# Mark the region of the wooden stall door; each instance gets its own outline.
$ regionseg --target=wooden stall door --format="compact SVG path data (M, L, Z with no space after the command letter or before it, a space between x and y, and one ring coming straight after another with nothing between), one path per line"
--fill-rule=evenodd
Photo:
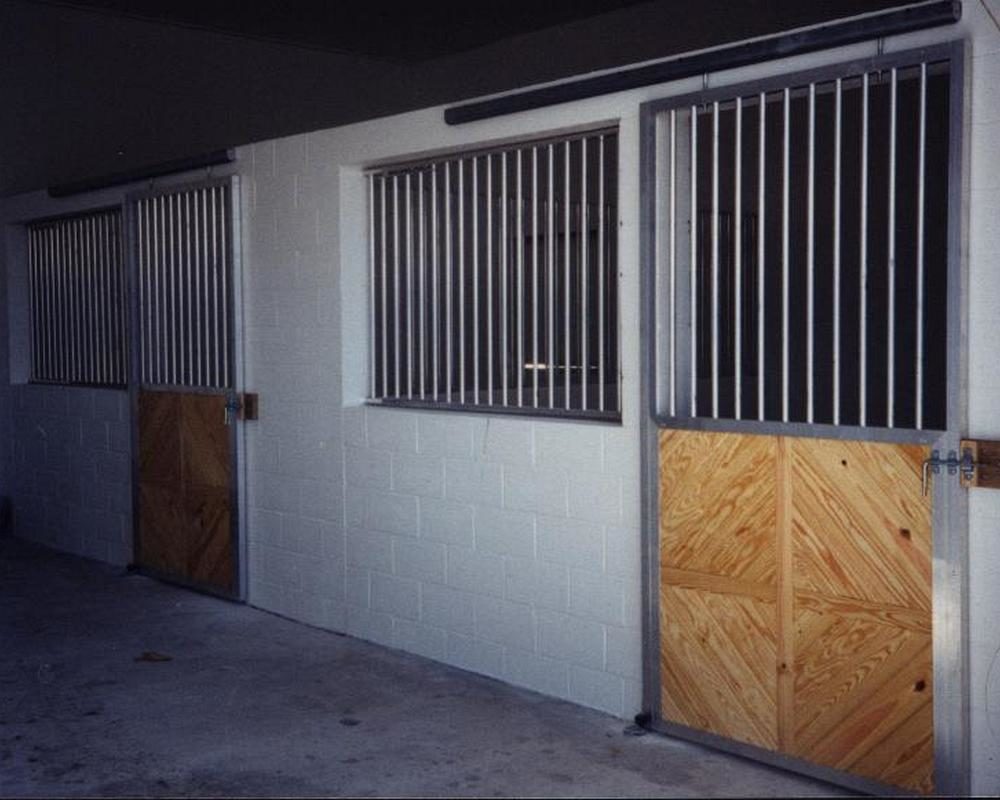
M138 557L139 565L153 574L227 595L234 595L236 558L232 521L232 458L230 428L224 423L226 396L221 394L142 390L139 397L139 459L138 514L139 518Z
M931 505L921 488L921 465L929 450L925 446L688 431L665 430L660 433L660 618L661 714L665 720L922 793L933 790L932 644L931 637Z

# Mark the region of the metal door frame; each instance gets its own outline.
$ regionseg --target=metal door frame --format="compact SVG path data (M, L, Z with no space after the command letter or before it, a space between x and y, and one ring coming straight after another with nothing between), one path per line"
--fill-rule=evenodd
M658 430L668 427L821 438L930 444L943 452L959 451L961 435L967 425L967 264L963 246L967 231L966 180L962 170L968 146L964 118L968 48L958 41L837 63L815 69L774 75L760 80L644 102L640 108L640 252L642 300L640 304L640 391L643 408L640 418L642 517L643 708L655 730L853 789L878 794L910 794L900 788L664 720L660 716L659 523L659 475ZM665 418L657 414L660 373L657 350L656 243L657 157L656 115L669 107L784 88L792 82L809 83L921 61L950 60L950 130L948 178L947 428L944 432L739 420ZM968 627L968 499L957 478L942 476L933 486L932 619L934 687L934 773L936 794L965 795L970 789L970 739Z
M221 177L208 177L202 180L165 183L154 188L128 193L123 200L126 277L129 300L129 359L128 388L130 405L132 462L131 466L133 563L138 564L140 556L139 471L139 398L141 389L141 332L138 281L139 245L136 233L136 205L139 200L191 190L223 186L229 188L229 220L232 236L228 259L229 281L228 355L232 370L232 385L226 392L200 387L157 385L144 390L189 393L226 394L229 399L241 396L245 380L243 336L244 322L243 273L241 251L241 196L239 175L228 175ZM234 584L232 593L221 591L218 587L140 566L139 570L149 576L227 599L245 603L247 580L247 546L244 535L246 486L244 421L238 413L230 426L231 480L230 496L231 524L230 538L234 561Z

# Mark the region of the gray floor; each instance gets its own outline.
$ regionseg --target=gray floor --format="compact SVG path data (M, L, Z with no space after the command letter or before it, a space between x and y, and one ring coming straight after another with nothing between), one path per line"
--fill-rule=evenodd
M0 796L202 795L755 796L832 795L834 788L656 735L625 737L623 721L428 661L307 626L6 538L0 540ZM135 661L146 650L171 656L168 662Z

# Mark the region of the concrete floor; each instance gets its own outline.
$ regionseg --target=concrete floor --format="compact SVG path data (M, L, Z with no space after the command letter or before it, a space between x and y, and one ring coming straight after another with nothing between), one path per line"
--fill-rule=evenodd
M624 721L432 662L136 576L7 538L0 540L0 796L214 795L219 796L315 795L640 796L794 796L843 794L832 787L655 735L624 736ZM169 661L136 661L145 650L168 655Z

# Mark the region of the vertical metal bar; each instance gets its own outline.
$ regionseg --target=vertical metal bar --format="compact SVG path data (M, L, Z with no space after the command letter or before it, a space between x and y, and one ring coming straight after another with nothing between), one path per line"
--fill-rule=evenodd
M920 70L919 97L918 189L917 200L917 245L916 249L917 273L916 277L917 285L916 359L915 370L916 379L915 396L915 427L921 430L923 426L923 393L924 389L923 372L924 340L924 291L925 251L924 247L925 217L925 202L926 122L927 63L921 63Z
M28 274L30 303L29 307L31 336L30 369L30 378L36 378L38 371L37 365L39 360L39 340L37 328L39 322L37 265L35 228L28 227L27 232Z
M500 248L501 274L502 278L501 285L501 379L503 406L509 405L508 391L509 387L508 342L508 309L509 253L507 163L507 151L501 153L502 182L501 187L501 237Z
M580 314L581 336L581 409L588 410L588 386L590 369L588 348L589 324L588 305L589 296L588 289L588 239L589 235L587 197L588 180L587 169L587 140L585 136L581 141L580 205L579 235L581 252L580 275L580 291L581 299Z
M735 142L734 165L734 235L733 239L734 271L734 416L737 420L741 419L742 399L742 309L743 296L742 273L742 140L742 98L737 96L735 106L735 125L734 138Z
M433 373L432 379L433 393L433 399L437 402L439 395L439 343L440 329L438 308L440 292L440 283L438 249L439 240L437 190L437 164L431 166L431 252L432 278L431 282L433 295L432 304L432 351Z
M782 317L781 325L782 337L782 422L789 422L790 388L789 308L790 250L789 244L790 188L790 88L786 87L783 91L783 141L782 160L783 164L782 207Z
M373 398L377 397L376 384L377 361L376 350L376 327L377 323L376 292L376 241L375 176L373 172L366 176L367 184L368 238L369 247L368 252L368 319L369 323L368 340L368 397Z
M407 294L406 319L407 323L407 359L406 363L407 379L407 395L408 399L413 399L413 309L414 305L413 284L413 248L412 225L412 196L411 173L407 172L405 177L406 209L405 223L406 227L406 272Z
M153 384L161 382L160 360L162 348L159 338L159 315L161 286L162 282L160 273L162 225L160 223L160 205L155 198L148 198L147 206L150 217L150 280L149 319L147 331L150 364L147 382Z
M75 339L74 346L74 381L81 382L85 381L86 351L87 345L84 312L85 257L83 235L84 224L83 220L76 220L72 223L74 256L71 289L71 297L73 310Z
M472 158L472 237L473 331L473 376L474 402L477 406L481 402L480 391L480 372L482 360L480 350L479 313L480 300L479 287L479 205L478 182L479 161L477 156Z
M222 269L222 307L221 312L223 336L223 346L222 351L224 380L226 388L233 388L233 375L230 365L230 350L231 324L229 307L230 303L230 282L232 266L230 259L230 237L233 235L229 205L231 198L228 186L220 186L219 190L220 206L220 238Z
M178 293L177 276L177 255L174 207L176 203L176 195L166 196L168 219L168 237L166 254L169 266L170 291L169 304L167 310L167 323L169 327L170 345L170 383L174 385L178 384L177 333L178 310L177 297Z
M194 294L195 316L195 369L197 385L206 386L206 377L204 373L205 319L206 312L204 300L205 296L204 266L201 254L201 243L202 235L200 223L200 208L201 190L190 191L192 211L191 225L192 229L192 260L194 271L194 280L195 290Z
M380 255L381 279L380 289L381 299L381 363L382 381L379 394L380 399L388 397L388 321L387 288L388 283L387 238L387 177L383 173L380 177L380 212L381 222L380 237L381 251Z
M866 406L867 402L866 384L867 358L866 326L867 320L867 249L868 207L868 174L869 82L867 71L862 77L862 103L860 196L859 271L860 295L859 316L859 425L863 427L867 424Z
M146 213L148 205L146 199L139 199L135 206L136 233L137 243L136 251L138 259L136 280L138 287L138 329L133 331L133 336L138 336L138 341L140 353L140 370L137 379L141 384L148 381L147 343L146 329L147 331L146 316L148 305L148 260L147 249L149 236L147 226ZM98 324L103 325L103 313ZM103 269L100 282L103 285Z
M118 308L120 353L119 366L119 381L122 385L128 382L129 359L127 310L129 306L126 290L125 263L123 249L122 220L121 214L116 212L114 219L115 234L116 272L119 289L119 301Z
M814 387L815 374L814 370L815 348L815 218L815 104L816 90L815 83L811 83L809 87L808 118L808 141L807 148L808 164L807 187L807 361L807 422L811 425L814 421L815 394Z
M756 311L757 333L757 396L758 420L765 421L765 345L764 324L765 302L765 227L766 205L765 188L766 168L766 93L762 91L759 95L758 197L757 202L758 217L757 228L757 294Z
M63 245L63 256L60 273L60 305L62 320L61 341L62 359L61 380L66 383L72 379L72 365L73 359L72 344L73 340L71 320L70 282L72 261L71 248L71 230L68 224L61 225Z
M698 237L697 182L698 167L697 162L697 118L698 110L696 105L692 105L690 113L691 139L690 148L691 152L690 175L690 217L691 221L690 240L690 322L691 326L690 345L690 417L698 417L697 394L698 364L698 314L697 301L698 267L697 261L698 253L697 241Z
M465 210L464 187L465 159L457 159L458 175L457 209L458 217L458 250L459 272L458 284L459 298L459 392L460 402L464 404L466 400L466 305L465 258L466 243L465 234Z
M72 220L68 223L69 239L69 257L67 275L67 303L70 326L69 344L70 348L70 368L69 379L73 382L79 381L80 345L80 327L78 301L78 290L80 262L79 253L79 224L77 220Z
M538 300L539 286L538 260L539 243L538 228L539 224L538 211L538 147L534 146L532 150L532 220L531 225L532 247L532 297L533 303L532 310L533 316L532 329L533 339L532 343L533 381L533 398L532 407L537 409L539 404L539 348L538 344L539 306Z
M516 189L517 259L516 272L516 329L515 333L517 349L517 401L518 407L523 406L524 341L525 334L523 301L524 297L524 218L523 171L523 150L518 148L516 159L517 174Z
M195 385L194 331L196 324L194 316L194 273L191 256L191 196L189 191L179 195L183 210L183 237L180 244L181 250L181 257L184 264L184 274L186 302L187 354L187 362L184 374L186 385ZM182 294L182 303L185 298Z
M93 230L96 218L89 218L84 220L82 232L84 245L85 283L83 304L85 315L85 326L87 346L86 353L86 382L99 383L97 361L99 342L97 334L95 309L96 293L95 281L97 276L97 272L94 255Z
M598 354L598 374L599 394L598 407L600 411L604 411L606 402L605 379L605 268L605 175L605 136L601 134L599 138L598 189ZM672 225L674 209L672 196L671 199L670 221ZM671 288L673 285L673 261L671 257ZM670 236L671 256L673 252L673 236ZM671 123L673 125L675 111L671 110ZM673 160L671 166L671 179L673 182ZM671 336L671 349L673 346L673 336ZM671 406L671 414L675 413ZM673 136L673 126L670 134ZM670 144L673 148L673 138ZM671 321L673 317L671 308Z
M491 407L494 402L494 364L493 360L494 350L493 293L493 219L492 154L487 154L486 194L487 220L487 249L486 266L487 288L487 358L488 362L487 381L488 403Z
M548 149L547 203L547 233L546 237L547 251L546 273L547 277L547 288L546 295L547 311L546 315L547 333L546 361L548 377L548 408L554 408L556 360L555 349L555 280L556 258L555 231L555 145L549 142Z
M218 386L217 380L213 370L212 354L214 350L214 331L213 322L215 318L213 303L215 284L215 273L213 268L209 246L208 210L209 196L207 189L201 189L199 193L201 198L201 209L200 222L202 233L202 246L201 259L204 284L204 304L205 380L207 386Z
M835 89L834 158L833 270L833 425L840 425L840 360L841 337L840 328L841 300L841 193L842 171L842 78L837 78Z
M203 341L202 299L203 293L202 278L202 266L200 256L200 232L198 216L200 191L193 191L188 193L190 212L190 223L188 235L193 277L194 355L194 361L192 365L193 383L199 386L204 386L203 363L202 351Z
M394 351L393 366L394 394L397 399L401 396L401 366L400 340L400 242L398 188L398 174L394 174L392 178L393 200L392 218L393 236L393 316L394 324L393 333Z
M222 369L222 351L224 347L224 339L223 332L226 321L221 312L222 304L222 277L224 273L225 266L219 255L216 205L215 200L216 190L212 187L208 191L209 209L209 218L211 233L211 249L213 264L214 301L213 305L214 323L214 350L213 355L215 375L214 386L221 387L225 385L225 376ZM375 347L373 338L371 347Z
M571 405L571 316L570 312L571 296L570 286L571 282L570 264L571 258L571 192L570 175L571 163L570 142L566 141L564 145L565 151L564 188L564 247L564 306L563 310L564 324L564 352L565 356L564 375L564 407L568 410Z
M896 203L897 95L897 68L893 67L890 74L890 102L888 216L888 255L887 362L887 427L894 428L895 382L895 307L896 263Z
M420 307L419 316L419 342L420 360L419 393L421 401L426 398L426 374L427 370L426 333L427 304L426 299L426 213L424 197L424 172L422 168L418 174L418 204L419 234L418 239L419 261L418 271L419 275Z
M453 401L453 282L452 221L451 162L446 160L443 164L444 170L445 235L445 310L446 376L446 394L449 403Z
M720 340L719 331L719 295L720 291L719 270L719 101L713 103L712 132L712 175L711 190L712 194L711 251L711 346L712 416L717 419L719 415L719 358Z

